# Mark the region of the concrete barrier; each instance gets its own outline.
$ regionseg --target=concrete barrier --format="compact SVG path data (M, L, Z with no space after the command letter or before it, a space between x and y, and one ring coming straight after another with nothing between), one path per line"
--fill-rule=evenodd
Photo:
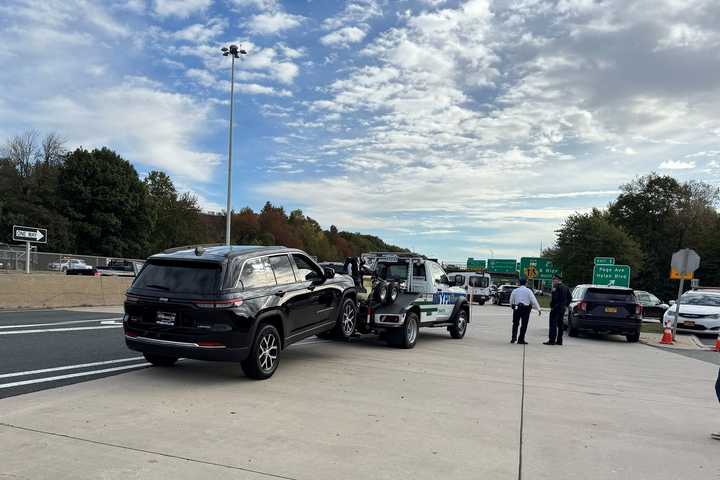
M57 308L66 307L119 305L123 303L125 293L133 279L126 277L105 277L71 276L52 274L13 274L0 274L0 309L33 308Z

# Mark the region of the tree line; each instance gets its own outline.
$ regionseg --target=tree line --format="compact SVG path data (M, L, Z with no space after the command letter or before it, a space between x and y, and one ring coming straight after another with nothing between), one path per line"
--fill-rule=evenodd
M48 228L48 244L38 244L38 250L76 254L131 258L143 258L168 248L183 245L225 243L225 215L203 213L194 194L178 192L170 177L162 171L152 171L142 180L130 162L106 147L90 150L83 148L68 151L62 138L54 133L41 139L37 132L32 131L10 138L0 150L0 243L12 243L12 224ZM232 214L232 229L231 240L233 244L280 245L303 249L323 261L338 260L367 251L404 251L400 247L389 245L376 236L340 231L334 225L327 231L300 210L294 210L287 214L283 208L268 202L258 213L247 207Z
M631 286L636 289L647 290L666 300L674 298L677 291L677 282L669 279L671 255L680 248L693 248L701 256L701 265L696 274L702 285L720 286L720 215L717 209L720 199L720 189L700 181L680 182L671 176L662 176L652 173L621 186L619 196L604 209L594 209L588 213L576 213L567 218L558 230L555 244L544 252L563 273L567 284L572 285L591 282L594 256L615 256L617 264L630 265L632 274Z

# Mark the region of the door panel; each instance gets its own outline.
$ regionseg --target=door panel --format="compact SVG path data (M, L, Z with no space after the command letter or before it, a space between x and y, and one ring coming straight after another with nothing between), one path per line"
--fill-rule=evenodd
M333 292L327 290L333 288L322 284L318 284L306 279L309 273L321 277L325 274L321 268L306 256L299 254L292 254L291 257L294 268L295 275L298 280L299 291L294 300L297 308L291 309L290 316L297 332L329 320L335 306Z

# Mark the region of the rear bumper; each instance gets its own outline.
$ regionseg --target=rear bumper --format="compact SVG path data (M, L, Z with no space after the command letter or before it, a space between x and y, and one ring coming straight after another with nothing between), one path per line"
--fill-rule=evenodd
M640 331L642 322L641 318L630 318L622 319L610 317L597 317L573 316L573 327L579 330L618 334L632 334Z
M247 358L251 347L201 346L195 343L189 342L172 341L139 336L131 336L125 335L125 340L127 347L138 352L156 355L212 361L241 361Z

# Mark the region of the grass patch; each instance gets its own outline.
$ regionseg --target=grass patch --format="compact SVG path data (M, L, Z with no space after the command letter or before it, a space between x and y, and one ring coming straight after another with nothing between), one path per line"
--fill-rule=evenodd
M647 323L643 322L641 326L641 332L648 333L662 333L663 331L662 325L658 323Z

